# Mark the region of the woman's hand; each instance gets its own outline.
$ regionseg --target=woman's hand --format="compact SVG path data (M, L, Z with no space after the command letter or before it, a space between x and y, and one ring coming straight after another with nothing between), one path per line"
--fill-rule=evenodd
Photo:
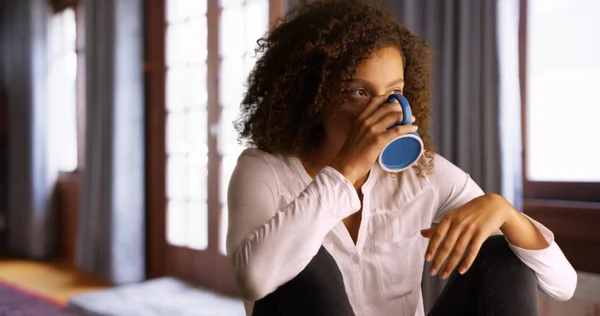
M369 103L361 113L357 119L344 144L335 159L331 162L330 166L336 169L349 180L353 184L359 179L368 173L370 169L385 145L398 136L416 131L419 127L412 125L401 125L388 130L388 128L403 119L401 108L397 102L382 104L387 100L388 95L382 95L371 99ZM414 123L414 116L412 119Z
M433 260L429 272L432 276L441 271L440 276L446 279L454 269L466 252L466 255L459 269L459 273L464 274L471 266L484 241L495 232L506 224L515 220L519 213L502 197L495 194L487 194L473 200L466 204L449 212L443 219L438 226L420 231L423 236L430 239L425 258L428 262ZM441 267L448 257L447 262L442 270Z

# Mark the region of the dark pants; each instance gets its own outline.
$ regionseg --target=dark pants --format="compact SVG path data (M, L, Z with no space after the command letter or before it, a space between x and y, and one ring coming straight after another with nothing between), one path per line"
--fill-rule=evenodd
M537 283L535 274L514 255L503 236L492 236L483 245L473 265L465 275L453 273L438 300L428 315L433 316L459 315L530 316L538 315L537 298ZM354 315L345 290L342 276L334 259L322 246L316 256L300 274L270 294L255 303L253 316L294 316L315 315L352 316Z

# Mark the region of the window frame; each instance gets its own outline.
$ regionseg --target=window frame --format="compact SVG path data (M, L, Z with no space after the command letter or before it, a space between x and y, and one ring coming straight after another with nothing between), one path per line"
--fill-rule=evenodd
M197 250L168 244L166 237L166 220L168 199L166 195L166 165L167 161L166 144L166 73L167 69L165 57L166 45L166 0L147 0L145 7L145 47L144 66L146 109L146 163L147 247L148 279L168 275L175 275L229 295L238 295L233 285L233 275L228 260L220 253L220 221L223 208L219 196L221 165L223 160L218 148L218 134L211 131L219 124L222 110L219 98L219 73L221 65L221 57L219 53L219 24L221 13L220 0L207 0L207 22L208 26L207 43L208 47L207 66L207 86L208 98L207 102L208 146L208 232L209 244L206 250ZM269 0L269 28L273 27L286 8L284 0ZM204 266L205 269L190 270L194 266Z
M529 0L520 0L519 7L519 73L521 100L521 107L522 143L523 211L552 230L557 241L568 259L577 270L595 273L600 273L600 254L597 250L600 246L600 232L593 228L600 227L600 182L551 182L531 181L527 179L527 136L526 132L527 112L527 24Z
M528 0L520 0L519 42L519 67L520 87L522 110L522 120L523 168L522 166L524 187L523 188L525 199L543 199L567 201L590 202L600 202L600 182L581 182L533 181L527 180L527 133L526 133L527 119L527 36Z

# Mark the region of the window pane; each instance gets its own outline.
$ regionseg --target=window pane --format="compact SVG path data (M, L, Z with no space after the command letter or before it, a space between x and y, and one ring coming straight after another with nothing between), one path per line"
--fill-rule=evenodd
M243 6L235 6L223 10L221 14L220 24L219 45L219 51L221 56L234 57L239 57L243 56L245 49L244 40L240 40L240 32L244 27L244 10Z
M253 52L256 47L256 40L264 36L268 29L269 17L269 9L268 0L255 0L253 1L249 1L245 6L245 50L250 53Z
M243 4L244 2L244 0L219 0L219 3L222 8L226 8L234 6L239 6Z
M527 88L527 179L537 181L562 181L600 182L600 125L597 120L600 116L600 51L600 38L597 33L600 28L600 0L561 1L530 0L528 24ZM557 46L557 39L562 41Z
M190 165L188 172L188 189L187 196L192 199L206 201L207 199L207 183L208 171L206 165L199 167Z
M246 55L244 59L244 69L245 73L249 76L255 65L257 58L254 53L250 53Z
M222 107L232 107L239 108L245 91L245 82L247 78L247 73L245 73L244 61L244 57L238 57L234 58L225 58L222 62L220 71L219 98Z
M166 74L166 87L165 91L166 107L169 110L180 110L184 108L184 86L186 78L186 72L187 68L180 68L178 69L169 69Z
M221 120L219 126L220 128L218 142L218 149L220 154L225 155L235 154L239 154L243 148L237 141L238 135L236 130L232 121L238 118L239 108L224 108L221 115Z
M194 107L206 107L207 99L207 66L204 62L200 64L195 64L189 68L188 67L186 86L186 105L191 108Z
M206 68L206 63L196 64L190 67L180 67L168 69L166 76L166 106L168 110L180 110L185 108L200 107L206 107L207 97L207 88L206 81L207 77Z
M46 135L48 144L47 155L49 167L64 171L73 171L78 167L77 140L78 133L77 122L76 84L77 64L77 55L75 51L76 34L75 29L75 17L73 9L68 9L53 15L49 21L49 31L48 58L49 62L48 73L48 110Z
M60 13L62 16L62 26L64 30L63 44L64 46L63 51L67 52L75 52L76 45L76 22L74 9L70 8L65 10Z
M167 23L174 23L181 22L187 19L192 19L201 17L206 14L207 6L207 0L167 0L166 7Z
M195 152L193 153L204 155L204 157L199 156L197 161L194 162L204 165L208 162L206 156L208 154L207 135L207 118L208 114L206 109L192 110L188 112L186 116L187 126L188 140L190 147L190 152Z
M186 160L185 156L169 156L167 159L167 198L174 198L185 199L186 197L188 180L187 179L187 167Z
M167 153L172 154L186 154L189 150L189 145L187 139L186 131L185 127L187 118L184 112L172 112L167 115L166 124L166 145Z
M176 24L168 26L166 32L166 62L167 66L179 66L191 63L204 63L207 57L207 31L206 18L202 17L197 19L189 20L181 24Z
M205 201L194 200L189 205L187 227L188 232L187 241L187 246L197 250L205 250L208 246L208 208Z
M188 221L187 206L185 202L181 200L175 200L171 199L173 200L169 200L167 210L167 227L166 231L167 241L170 244L178 246L186 246L187 228L186 222Z

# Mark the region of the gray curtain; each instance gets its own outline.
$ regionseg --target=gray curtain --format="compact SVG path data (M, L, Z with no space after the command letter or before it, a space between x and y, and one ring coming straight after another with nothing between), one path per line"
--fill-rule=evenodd
M145 279L145 202L144 159L145 155L143 81L143 9L141 0L84 0L86 28L86 124L87 128L83 186L79 217L77 248L77 263L88 271L99 274L106 281L117 284L139 281Z
M4 0L0 18L1 41L0 82L4 87L8 109L8 155L7 196L8 246L11 251L32 258L45 258L51 256L56 249L55 211L52 206L52 198L57 172L48 165L46 146L47 80L47 34L48 0Z
M434 72L434 86L432 106L435 117L432 124L432 134L440 154L448 159L467 172L487 192L503 193L520 209L519 193L521 185L519 152L505 152L505 144L520 144L520 118L515 118L518 132L509 134L503 133L501 117L508 116L500 106L501 79L499 66L498 25L498 1L462 0L387 0L398 16L407 27L428 41L435 53L433 62ZM426 312L431 308L445 284L439 277L433 278L426 273L428 266L426 266L423 278L423 295ZM520 107L518 101L511 106Z

